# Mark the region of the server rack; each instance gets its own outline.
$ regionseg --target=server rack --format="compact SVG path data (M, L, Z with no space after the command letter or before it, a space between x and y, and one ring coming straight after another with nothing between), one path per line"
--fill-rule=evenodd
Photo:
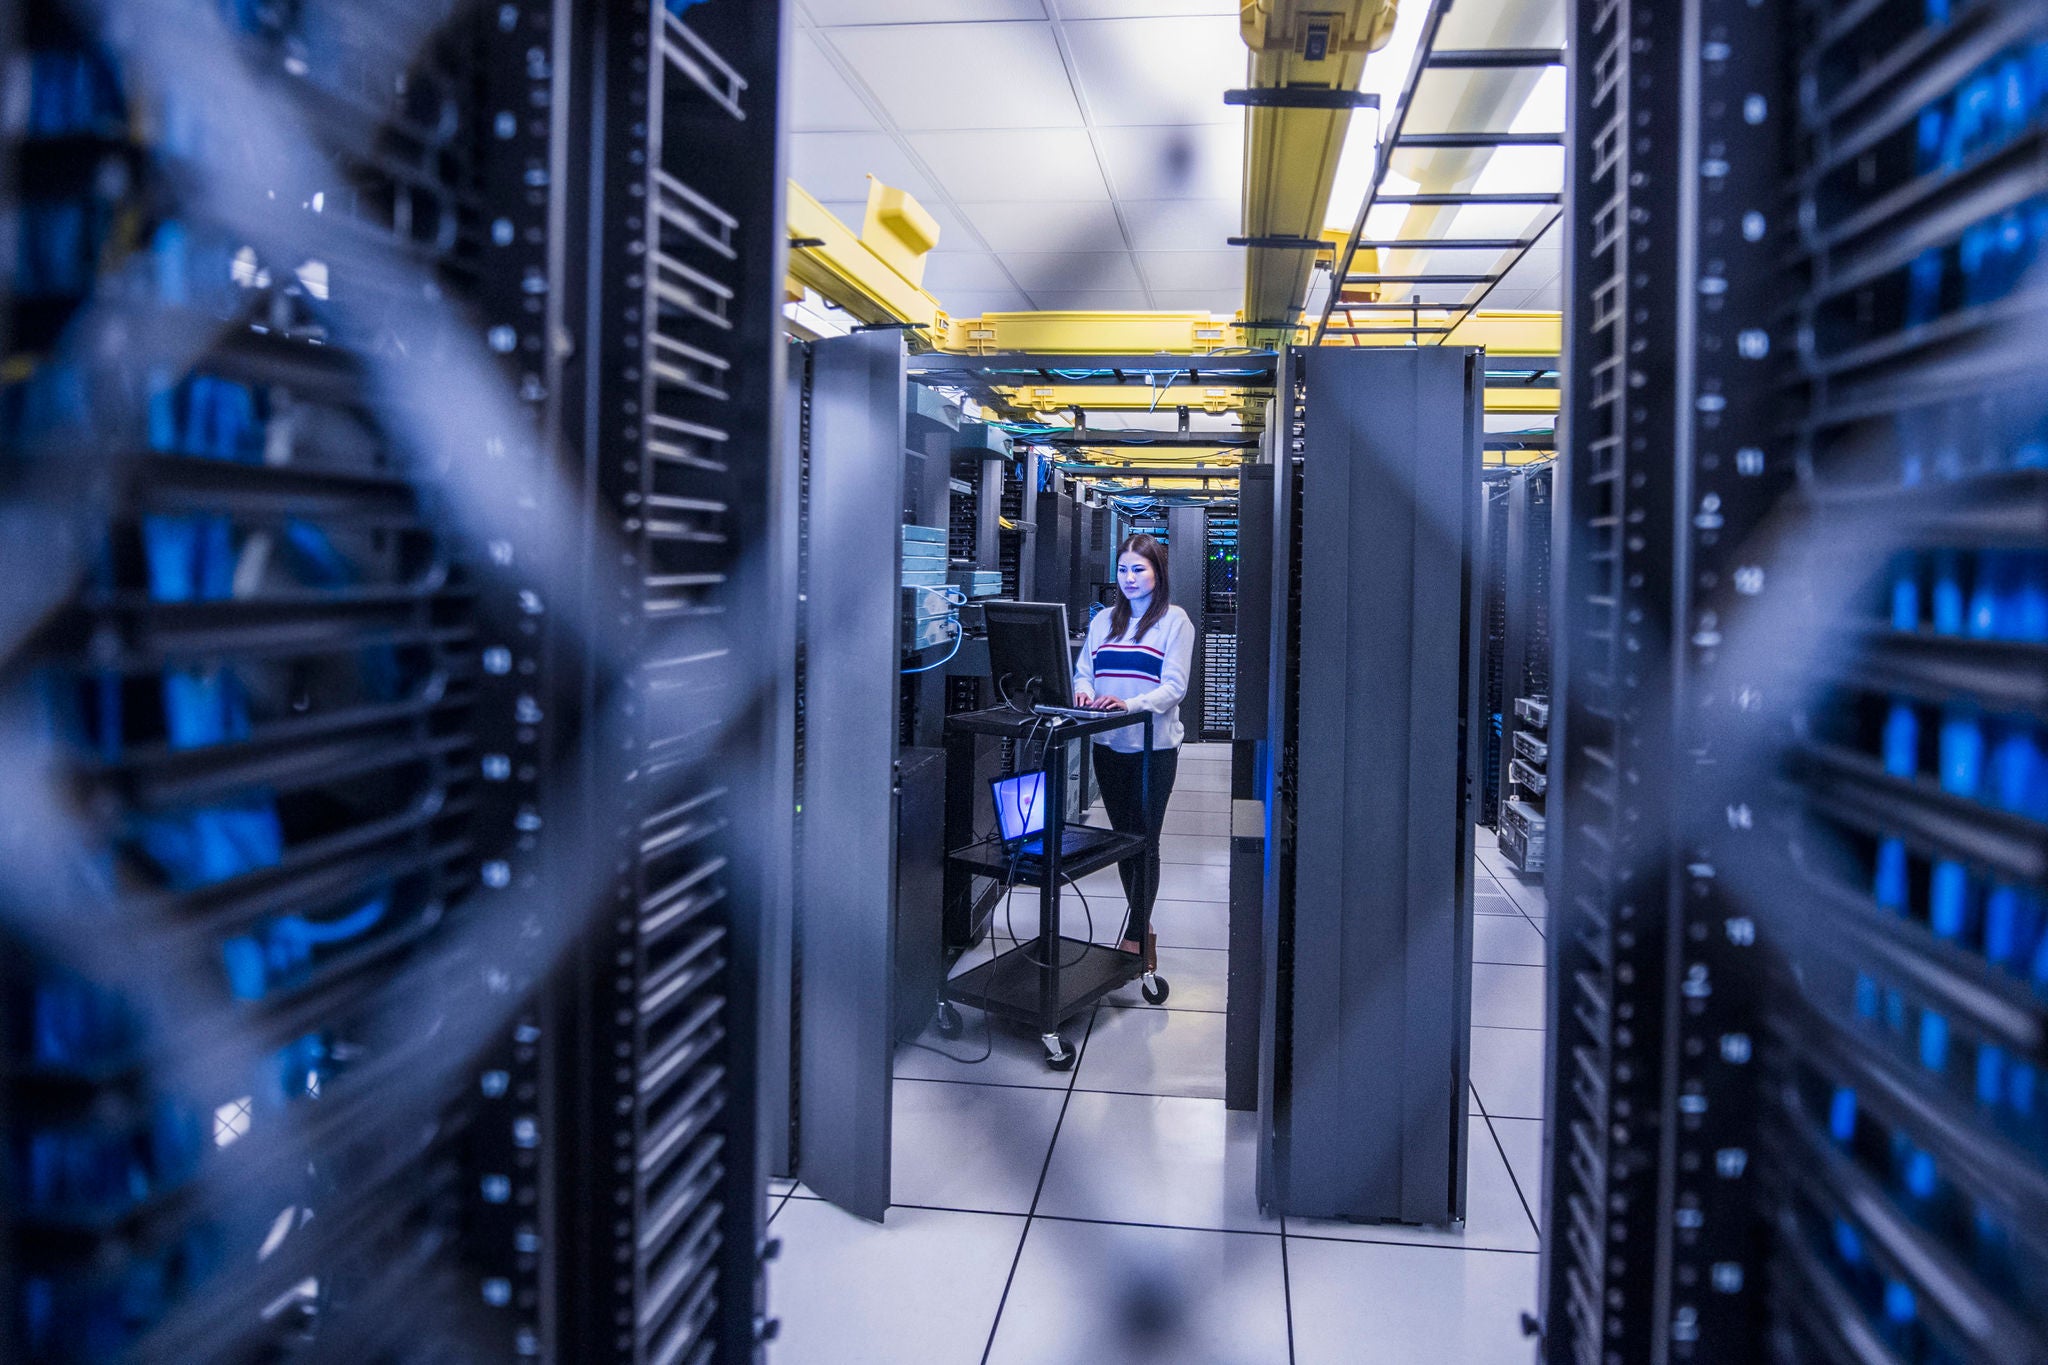
M1456 348L1292 350L1282 366L1276 416L1267 740L1271 775L1260 961L1265 975L1259 1074L1261 1205L1304 1216L1441 1224L1464 1216L1473 852L1470 822L1477 772L1478 626L1471 583L1481 425L1479 353Z
M703 4L688 11L640 0L577 9L570 80L582 77L589 127L571 127L560 172L589 167L565 189L565 262L589 335L563 379L563 422L575 432L597 524L618 526L624 551L590 569L583 602L594 644L585 665L580 712L604 749L586 743L589 817L581 831L610 881L562 996L556 1075L575 1078L573 1113L555 1153L568 1249L554 1269L565 1300L564 1353L606 1351L623 1360L749 1358L761 1326L762 1166L757 1089L765 896L779 868L772 759L781 737L779 677L792 646L764 625L780 619L775 506L787 494L779 432L784 354L777 300L783 276L782 181L776 135L784 19L780 5Z
M1238 519L1236 508L1212 505L1205 509L1204 562L1201 592L1201 629L1203 664L1199 697L1200 737L1207 741L1229 741L1233 731L1237 674L1236 635L1237 587L1239 558Z
M29 244L7 286L6 503L39 555L40 623L6 641L9 780L60 773L90 800L47 802L53 822L7 853L0 1352L10 1359L260 1360L307 1348L402 1361L753 1359L757 1351L761 1233L752 1087L763 853L733 832L766 826L753 682L771 676L761 640L720 634L722 621L772 619L760 569L771 489L781 240L776 118L780 7L712 5L683 22L649 3L210 4L27 5L9 70L29 108L8 240Z
M1504 469L1484 473L1480 487L1480 556L1478 576L1482 635L1481 720L1482 724L1481 785L1478 823L1497 828L1505 763L1503 739L1504 714L1512 709L1513 699L1504 680L1507 669L1507 500L1513 475Z
M1502 791L1496 826L1504 859L1523 873L1541 873L1546 859L1550 686L1550 566L1553 468L1547 464L1518 472L1509 483L1504 519L1503 633L1501 643L1501 712L1499 723Z
M1545 1193L1545 1357L1554 1360L2006 1361L2044 1357L2044 1147L2032 1091L2042 1063L2043 997L2035 976L2048 832L2040 790L2043 483L2040 251L2044 156L2040 68L2048 20L2039 4L1816 3L1779 11L1701 0L1672 22L1610 3L1581 7L1574 26L1572 273L1569 452L1561 467L1554 773L1552 1145Z
M1 1027L0 1353L11 1360L264 1358L308 1338L424 1361L513 1353L540 1312L521 1238L532 1235L534 1164L517 1146L534 1125L533 1051L509 1043L546 952L522 948L535 862L521 823L538 804L533 774L486 767L492 756L543 750L549 721L528 713L545 643L518 629L532 571L485 549L533 550L537 518L475 496L464 475L486 460L514 500L546 485L536 405L517 396L519 359L493 360L474 326L418 299L458 298L499 336L529 327L519 282L540 250L519 170L547 121L490 142L486 111L546 87L511 51L550 40L551 6L514 3L494 29L459 5L251 7L30 4L7 33L10 124L3 424L11 612L5 642L5 765L19 807L6 832ZM470 391L472 425L458 437L433 423L420 368L392 363L406 349ZM516 226L511 241L486 231L494 213Z

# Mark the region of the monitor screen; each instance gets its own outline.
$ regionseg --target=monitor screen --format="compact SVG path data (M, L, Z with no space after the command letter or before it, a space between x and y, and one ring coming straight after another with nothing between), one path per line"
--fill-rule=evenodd
M1001 601L983 603L990 661L990 673L1000 701L1022 711L1034 705L1071 706L1073 655L1068 633L1065 604Z
M1045 772L1040 770L994 781L991 785L1002 839L1005 844L1012 844L1043 832L1045 824Z

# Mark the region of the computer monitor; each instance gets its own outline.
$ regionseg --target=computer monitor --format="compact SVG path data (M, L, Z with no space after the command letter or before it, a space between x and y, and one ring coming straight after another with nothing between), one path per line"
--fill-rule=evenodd
M1034 705L1072 707L1072 658L1064 603L993 601L982 604L988 637L990 673L1000 699L1014 708L1028 710Z
M992 781L991 786L994 807L997 815L1002 842L1007 849L1016 849L1028 839L1033 841L1025 849L1036 853L1045 825L1045 771L1038 770Z

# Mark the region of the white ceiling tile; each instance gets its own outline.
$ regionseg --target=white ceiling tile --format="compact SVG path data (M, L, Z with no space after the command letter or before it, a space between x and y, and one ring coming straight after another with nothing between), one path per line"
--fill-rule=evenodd
M993 251L1121 251L1125 244L1114 205L1106 198L1076 202L1049 202L1043 201L961 204L961 209Z
M1541 288L1532 290L1521 306L1525 308L1546 310L1555 312L1562 311L1562 276Z
M1025 190L1051 201L1087 201L1108 197L1088 133L1080 129L1028 130L926 132L907 134L907 141L956 203L1012 200Z
M1148 285L1156 292L1162 290L1197 290L1242 288L1246 272L1245 253L1241 248L1219 250L1163 252L1142 252L1137 254L1138 265Z
M1237 126L1218 124L1109 128L1098 133L1118 197L1136 199L1220 199L1241 197L1243 182L1243 131Z
M812 33L802 32L793 35L789 81L791 89L791 129L802 131L875 130L881 126L869 107L827 58Z
M1233 314L1243 307L1243 283L1240 279L1235 286L1204 290L1153 289L1153 297L1158 308L1171 311L1203 311L1227 315Z
M1157 200L1123 199L1120 204L1134 249L1168 251L1221 249L1231 237L1241 234L1242 208L1238 198L1206 200Z
M825 203L866 202L870 173L893 187L904 188L922 201L933 197L933 187L892 136L876 133L798 133L790 135L791 178L816 198ZM857 212L848 224L858 230L861 216Z
M1235 20L1241 10L1241 0L1059 0L1058 6L1061 17L1067 20L1085 20L1129 17L1226 16Z
M820 26L903 23L928 23L1046 18L1043 0L801 0L812 22Z
M1496 287L1485 299L1483 307L1487 309L1515 310L1529 306L1527 302L1534 291L1501 287Z
M1223 104L1223 92L1246 84L1249 57L1234 17L1139 18L1065 23L1064 28L1091 119L1095 126L1197 123L1230 123L1242 127L1243 111Z
M824 34L875 96L900 129L907 131L982 128L1078 128L1084 123L1049 23L933 23L836 29Z
M958 252L927 258L923 287L944 303L955 293L1013 290L1017 287L1011 275L993 254Z
M940 297L939 301L952 317L975 317L986 313L1031 311L1033 307L1031 299L1020 291L1012 289L951 293Z
M1143 310L1148 306L1145 294L1139 290L1078 290L1051 288L1032 291L1033 301L1039 310L1078 311Z
M1142 283L1128 252L1055 252L1051 253L1004 253L1001 258L1021 287L1035 296L1042 290L1083 291L1142 290Z

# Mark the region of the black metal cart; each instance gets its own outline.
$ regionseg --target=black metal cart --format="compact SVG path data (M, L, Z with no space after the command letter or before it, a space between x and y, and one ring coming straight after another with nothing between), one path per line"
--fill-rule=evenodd
M1062 1023L1127 982L1142 977L1144 999L1156 1005L1167 999L1168 984L1162 976L1145 970L1142 954L1064 936L1061 930L1061 885L1144 852L1157 843L1157 829L1137 834L1110 834L1077 856L1062 856L1069 745L1134 724L1144 723L1145 791L1148 801L1152 747L1151 712L1113 712L1090 718L1045 716L998 708L947 717L947 744L971 744L977 735L1027 742L1045 740L1047 805L1041 857L1017 859L998 842L979 842L948 853L954 867L1010 885L1036 886L1039 890L1039 930L1035 937L946 982L940 992L938 1028L942 1034L956 1033L961 1026L955 1004L970 1004L993 1016L1029 1025L1039 1034L1050 1068L1066 1071L1077 1057L1059 1030Z

